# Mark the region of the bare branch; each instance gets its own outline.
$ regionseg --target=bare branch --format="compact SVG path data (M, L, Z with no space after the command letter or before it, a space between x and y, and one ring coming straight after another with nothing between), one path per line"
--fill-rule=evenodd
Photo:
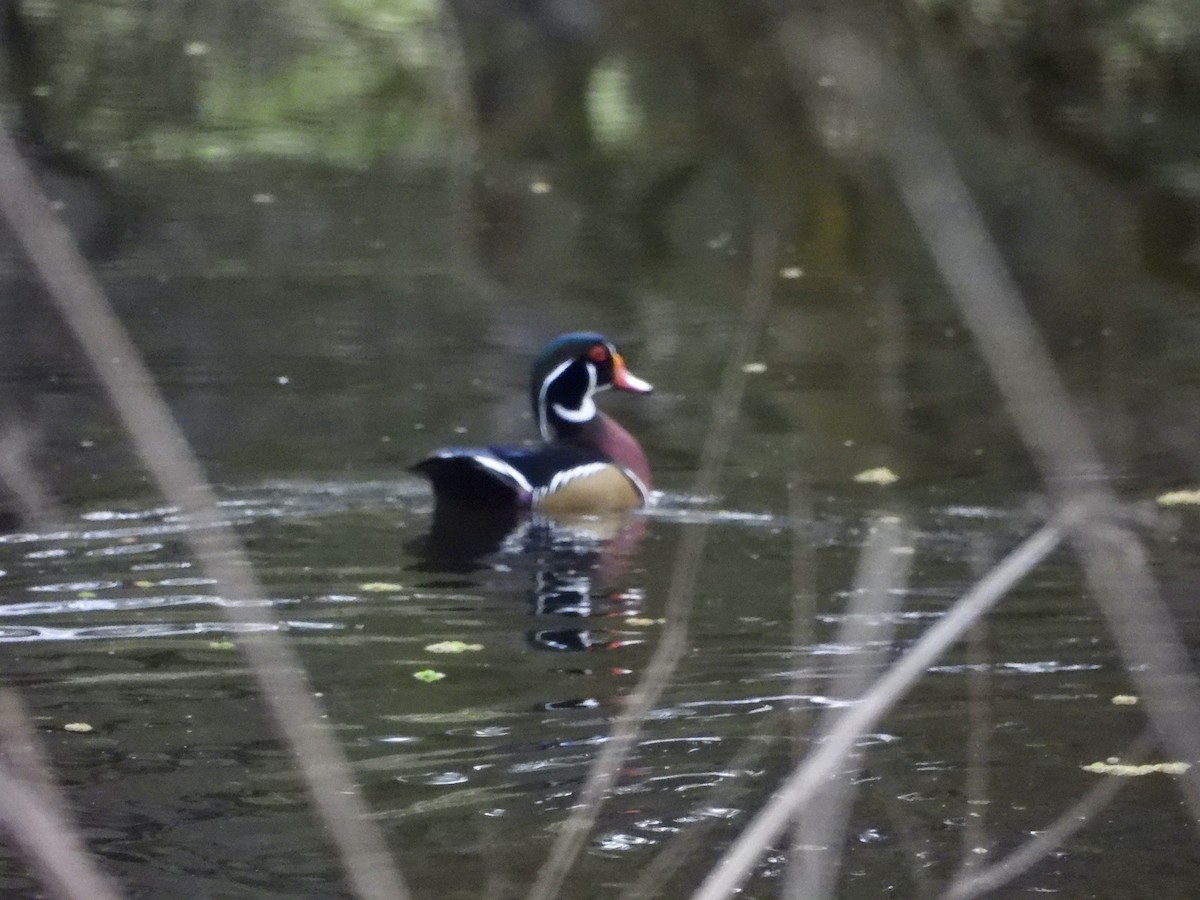
M885 663L896 623L891 614L897 606L900 591L906 586L911 562L910 531L899 517L883 516L873 522L861 554L851 597L837 640L838 646L854 649L848 656L831 657L829 696L850 701L864 693ZM856 789L849 776L851 767L844 761L841 769L831 780L822 785L797 820L783 897L818 898L833 896ZM828 732L845 712L845 707L830 707L821 718L821 732Z
M0 690L0 824L32 865L41 881L55 896L69 900L118 900L121 894L114 884L94 863L77 831L64 813L64 806L44 761L33 730L15 693L9 690Z
M33 445L29 431L15 418L7 422L0 436L0 480L6 485L18 504L22 518L34 528L50 530L63 520L60 508L40 479L31 460Z
M54 216L7 132L0 128L0 209L47 289L50 298L78 340L122 420L140 456L166 498L181 510L193 527L184 536L192 552L226 598L241 600L257 599L264 594L238 541L218 510L216 497L156 386L142 358L111 309L100 286L66 229ZM298 763L317 808L334 837L350 882L360 897L392 900L408 896L379 832L367 819L367 808L351 776L350 769L321 712L294 649L283 636L273 610L256 604L228 603L221 607L230 620L245 624L268 623L272 628L247 631L238 642L254 669L265 702Z
M1044 341L1025 310L1018 288L992 239L947 147L925 111L910 80L894 66L885 73L882 55L845 29L830 28L828 22L798 13L782 31L792 67L808 84L832 76L884 129L883 149L895 183L995 381L1018 430L1058 505L1090 507L1094 516L1071 533L1086 578L1116 642L1126 668L1146 702L1147 713L1170 754L1190 762L1200 757L1200 683L1147 566L1140 540L1123 524L1126 515L1106 479L1102 459L1054 366ZM1200 823L1200 767L1194 766L1178 780L1194 820Z
M837 722L819 736L819 747L790 775L717 864L693 896L694 900L718 900L737 889L764 850L773 844L802 806L836 773L855 741L878 721L921 677L927 669L1006 593L1060 544L1065 526L1080 515L1076 511L1057 522L1046 525L1020 545L948 610Z

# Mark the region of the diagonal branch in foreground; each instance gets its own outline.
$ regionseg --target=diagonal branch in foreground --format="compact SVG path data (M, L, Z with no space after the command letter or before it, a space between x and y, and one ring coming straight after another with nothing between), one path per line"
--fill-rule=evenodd
M8 133L0 126L0 208L55 305L80 344L126 428L137 451L167 500L178 508L192 526L182 537L223 596L235 600L257 599L264 594L235 534L219 512L215 495L139 353L109 305L98 282L66 228L55 217ZM238 642L253 667L266 704L296 759L315 805L339 849L348 880L359 897L389 900L408 897L404 884L388 854L381 834L367 819L367 807L352 778L350 768L325 720L295 651L283 635L271 608L236 602L222 605L226 617L240 624L270 624L271 630L248 630Z
M817 747L791 774L738 837L693 896L693 900L720 900L737 889L761 855L777 840L801 808L839 771L845 757L859 737L867 732L899 701L937 659L997 602L1061 543L1064 529L1080 517L1078 512L1046 525L1022 543L948 610L846 713L817 737Z
M815 690L815 673L804 671L800 651L816 641L813 626L816 604L815 572L816 557L811 545L805 538L802 523L811 522L812 514L797 468L787 482L791 539L792 639L794 675L791 688L796 696ZM749 789L745 778L725 779L692 808L693 824L676 835L639 871L638 876L622 893L619 900L646 900L660 892L664 884L703 846L719 820L703 814L705 807L728 807L732 799ZM800 711L765 717L725 766L728 771L739 773L755 767L771 746L773 728L784 734L789 718L793 734L799 736L808 720ZM800 458L797 436L793 431L793 461Z
M798 82L812 83L831 76L859 103L870 120L881 122L887 139L881 143L897 189L1005 401L1006 408L1059 507L1086 506L1093 512L1071 535L1088 584L1116 644L1127 672L1145 701L1148 716L1166 751L1176 759L1193 762L1200 758L1200 682L1151 574L1142 543L1124 523L1123 507L1104 476L1103 460L1054 365L1044 340L1027 313L1020 292L988 230L944 140L924 108L910 79L895 67L885 72L883 55L847 29L830 26L830 21L795 13L780 32ZM1200 766L1193 766L1177 780L1194 821L1200 822Z
M835 644L854 650L851 654L830 657L828 694L835 700L850 701L864 693L885 666L894 635L896 619L893 614L907 585L912 562L912 532L899 516L878 516L869 527L867 541L861 552L851 598ZM851 777L861 769L861 751L851 751L838 772L820 788L795 822L782 897L795 898L833 898L857 788ZM828 732L847 709L843 705L826 708L818 725L818 733Z
M35 734L15 691L0 688L0 826L8 835L12 845L22 853L53 896L62 900L117 900L121 895L114 884L97 866L86 850L83 839L66 814L66 806L46 764Z

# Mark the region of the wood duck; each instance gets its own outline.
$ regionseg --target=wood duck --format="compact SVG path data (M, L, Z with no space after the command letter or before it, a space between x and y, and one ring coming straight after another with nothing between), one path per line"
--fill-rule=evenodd
M572 333L558 337L543 350L533 365L530 390L533 413L544 443L531 447L444 448L411 467L432 482L437 507L531 509L554 513L593 513L638 507L648 502L651 483L649 463L638 441L615 421L598 410L593 395L610 387L637 394L650 393L652 386L629 372L620 353L608 339L598 333Z

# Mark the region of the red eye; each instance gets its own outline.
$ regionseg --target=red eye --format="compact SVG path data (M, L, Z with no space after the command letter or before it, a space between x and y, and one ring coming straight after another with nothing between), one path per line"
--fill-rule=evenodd
M602 345L594 345L588 352L588 356L594 363L604 363L609 357L609 353L606 347Z

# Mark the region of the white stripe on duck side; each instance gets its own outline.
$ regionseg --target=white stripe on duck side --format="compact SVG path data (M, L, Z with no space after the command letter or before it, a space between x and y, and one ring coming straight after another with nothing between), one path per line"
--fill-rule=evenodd
M452 459L468 458L477 465L495 474L505 481L512 484L529 497L535 493L534 487L522 472L504 460L492 454L484 452L476 452L466 453L453 447L434 453L435 458Z
M649 505L651 498L651 492L638 476L634 472L627 468L621 466L621 471L630 479L641 496L643 505Z
M552 495L572 481L592 475L609 468L611 464L604 462L592 462L560 471L553 476L548 485L535 489L533 493L533 501L535 505L547 497Z
M564 470L555 474L548 485L534 489L532 502L535 506L562 489L571 482L591 476L612 468L619 470L632 484L640 496L643 506L650 502L650 492L640 478L628 468L609 462L591 462Z

